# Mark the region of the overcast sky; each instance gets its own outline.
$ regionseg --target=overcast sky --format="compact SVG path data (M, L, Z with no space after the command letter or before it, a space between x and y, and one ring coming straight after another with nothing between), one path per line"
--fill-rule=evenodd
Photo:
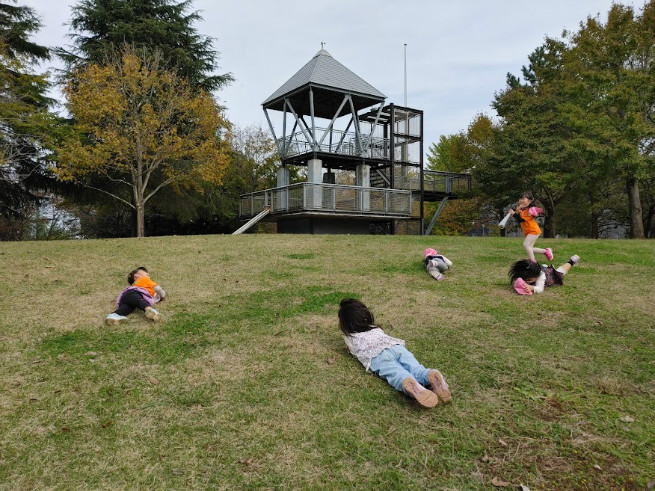
M563 29L576 30L587 17L599 15L604 22L613 2L608 0L333 0L329 2L306 0L194 0L192 9L200 11L204 20L196 25L199 33L214 38L214 47L220 54L220 73L231 72L237 81L217 94L219 101L227 107L229 120L241 126L256 124L269 128L260 104L315 55L323 47L337 60L387 96L387 102L402 105L404 100L404 44L407 43L408 106L425 111L425 148L445 135L463 131L478 113L495 114L490 106L495 92L504 89L507 72L518 75L528 56L547 36L560 37ZM67 36L72 0L19 0L19 4L32 6L45 24L34 40L48 46L64 46L71 43ZM644 1L623 1L622 4L641 8Z

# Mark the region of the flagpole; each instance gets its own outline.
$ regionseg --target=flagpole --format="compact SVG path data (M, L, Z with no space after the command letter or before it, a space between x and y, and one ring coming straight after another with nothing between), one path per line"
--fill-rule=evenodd
M405 43L404 46L404 107L407 107L407 43Z

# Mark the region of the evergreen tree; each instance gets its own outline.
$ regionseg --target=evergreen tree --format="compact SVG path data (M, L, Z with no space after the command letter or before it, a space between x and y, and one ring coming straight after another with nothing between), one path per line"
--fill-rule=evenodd
M0 239L18 239L22 237L28 216L35 208L44 194L55 186L55 181L47 166L48 149L51 145L53 134L56 130L56 118L48 111L53 101L46 96L49 85L46 75L31 73L30 66L33 62L49 58L48 49L30 41L29 37L39 29L40 23L36 13L29 7L0 3Z
M71 24L74 47L73 52L58 48L57 53L72 66L82 63L103 63L111 53L126 43L140 49L156 50L160 52L168 67L177 69L180 76L187 79L192 87L197 87L209 91L220 88L233 80L232 74L215 75L211 73L218 68L217 61L218 55L212 46L212 38L198 34L193 24L201 19L199 11L189 12L193 0L186 0L179 3L173 0L80 0L72 9L73 13Z

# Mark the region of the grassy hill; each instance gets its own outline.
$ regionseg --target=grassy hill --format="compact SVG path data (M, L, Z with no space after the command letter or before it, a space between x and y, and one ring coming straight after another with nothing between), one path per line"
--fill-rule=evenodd
M0 488L5 489L79 488L460 489L527 486L533 489L642 489L655 479L655 241L540 240L538 246L553 246L556 266L576 252L582 259L560 286L533 297L519 297L510 289L506 274L510 263L524 255L520 239L429 237L243 235L51 242L0 243ZM420 361L443 372L451 387L454 403L426 410L369 373L346 351L337 323L338 302L347 295L362 299L390 335L403 338ZM144 264L170 296L160 307L164 321L156 325L135 312L126 326L106 327L103 323L130 269ZM422 269L421 254L426 246L434 246L455 263L444 282L433 281Z

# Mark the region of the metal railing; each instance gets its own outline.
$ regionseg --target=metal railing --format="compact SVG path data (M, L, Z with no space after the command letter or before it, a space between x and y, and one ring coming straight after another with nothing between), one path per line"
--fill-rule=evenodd
M246 219L255 216L268 206L271 210L270 214L277 214L307 212L320 212L354 214L368 214L396 216L410 216L412 209L412 192L405 190L378 188L367 188L356 186L329 184L308 183L304 182L282 187L272 188L247 194L240 196L239 214L241 219Z
M425 170L424 173L424 192L436 192L448 194L455 194L459 192L466 192L471 190L471 175L469 174ZM420 177L407 178L406 185L399 186L405 189L409 189L417 191L420 190Z
M332 129L328 134L326 128L316 128L316 140L321 143L314 149L312 142L308 142L303 132L299 131L285 138L278 138L277 143L283 150L283 159L315 151L342 155L382 159L389 160L390 139L386 138L372 137L367 134L363 134L358 138L355 132L347 132Z

